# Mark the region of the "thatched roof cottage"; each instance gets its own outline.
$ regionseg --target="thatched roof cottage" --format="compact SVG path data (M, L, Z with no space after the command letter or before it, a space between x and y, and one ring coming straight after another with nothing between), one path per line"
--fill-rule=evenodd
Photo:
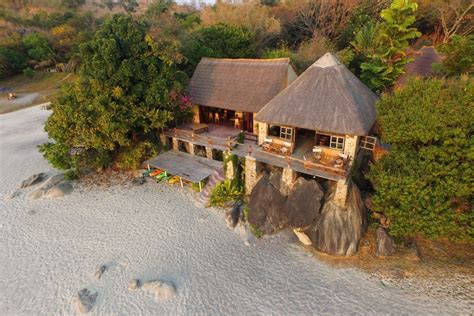
M291 143L291 147L296 150L298 145L303 146L319 147L328 153L332 151L334 155L339 151L351 157L355 157L360 136L367 136L375 122L375 104L379 98L332 54L327 53L312 65L287 88L280 93L263 107L256 116L256 120L261 124L260 129L259 142L263 143L266 139L281 139Z
M251 133L254 133L254 116L263 106L291 83L297 76L290 64L289 58L269 59L225 59L203 58L198 65L189 83L187 90L192 102L196 104L194 122L199 123L211 123L235 127Z

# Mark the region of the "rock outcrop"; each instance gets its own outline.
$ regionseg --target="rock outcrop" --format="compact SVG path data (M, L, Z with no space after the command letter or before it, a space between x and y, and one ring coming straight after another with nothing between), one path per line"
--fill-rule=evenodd
M284 204L287 198L281 194L278 188L274 186L267 175L264 175L257 183L251 193L249 203L249 208L248 219L249 223L258 228L265 234L272 234L288 226L288 217L285 211Z
M358 248L359 242L367 228L365 209L359 189L355 185L351 185L349 189L347 203L345 207L340 207L334 202L335 194L335 187L331 187L326 199L320 215L315 225L305 231L310 238L314 247L320 251L331 255L344 256L352 255L356 253Z
M285 203L285 212L287 213L289 224L292 228L306 228L313 224L319 216L324 196L324 192L318 182L312 180L308 180L300 176L293 185L289 192L289 194Z
M383 227L379 227L376 232L376 247L375 252L376 256L380 257L384 257L394 255L395 253L395 246L394 242L392 238Z
M149 294L153 295L155 299L170 299L175 297L176 295L176 289L174 285L168 282L167 282L156 280L152 281L149 281L144 283L141 288L146 292Z
M45 173L39 173L31 176L26 179L20 184L19 188L25 188L31 186L32 186L43 181L47 176Z
M83 288L85 289L80 290L75 298L75 305L77 312L82 313L87 313L92 309L95 304L98 294L97 292L93 293L86 288Z
M250 196L249 211L248 222L257 227L265 234L271 234L288 227L295 228L306 228L313 224L319 215L324 194L320 185L315 180L307 180L301 177L296 180L291 189L285 188L282 189L283 183L280 172L273 172L272 174L263 176L256 185ZM287 192L288 196L282 193Z
M40 197L53 198L61 197L70 193L73 191L73 187L71 183L67 181L64 181L64 174L58 174L47 179L41 186L27 194L27 198L32 200L42 198Z
M51 198L63 197L63 196L68 194L72 192L73 190L71 183L67 182L62 182L58 184L49 189L45 192L44 197Z

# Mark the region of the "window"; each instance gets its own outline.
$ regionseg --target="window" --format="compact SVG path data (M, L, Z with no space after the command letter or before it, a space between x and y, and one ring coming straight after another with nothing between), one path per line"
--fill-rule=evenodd
M372 151L374 151L375 148L377 143L377 138L372 136L361 136L360 141L360 147L367 150Z
M289 127L282 127L284 126L280 127L280 138L291 141L292 139L293 129Z
M280 136L280 127L276 125L270 125L268 131L268 135L278 137Z
M340 150L343 150L344 148L344 137L342 137L331 135L330 140L330 146L328 147Z

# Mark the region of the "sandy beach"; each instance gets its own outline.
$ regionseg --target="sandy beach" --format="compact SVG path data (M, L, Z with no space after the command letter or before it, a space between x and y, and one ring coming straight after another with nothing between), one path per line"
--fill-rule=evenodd
M11 198L21 181L35 173L57 174L35 148L47 139L42 125L49 112L37 106L0 116L0 294L0 315L37 314L76 314L72 301L77 292L85 287L99 293L92 314L301 314L472 314L470 303L451 299L435 300L423 294L400 290L355 269L335 268L319 261L301 247L292 235L282 234L245 243L249 237L241 227L231 231L226 225L221 210L196 208L191 191L174 186L149 182L141 186L123 185L106 188L74 184L74 191L63 198L28 200L25 195L35 187L21 190L19 196ZM135 277L145 281L159 279L172 282L178 291L176 297L169 300L157 300L141 291L129 291L126 284ZM99 280L94 275L96 269L104 263L108 268Z

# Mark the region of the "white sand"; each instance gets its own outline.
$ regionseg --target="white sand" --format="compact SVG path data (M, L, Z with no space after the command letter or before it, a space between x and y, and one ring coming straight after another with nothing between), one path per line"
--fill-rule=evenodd
M36 145L47 140L41 126L49 112L35 107L0 116L0 314L74 314L73 296L84 287L100 292L91 314L187 314L192 313L227 314L408 314L471 313L467 302L435 301L420 294L415 295L387 286L361 272L351 269L336 269L318 261L294 242L294 237L284 234L259 240L252 246L246 246L240 234L227 228L222 214L214 210L196 208L189 191L174 187L149 183L142 186L123 186L106 189L88 188L76 185L74 192L65 198L30 201L25 198L25 193L9 201L8 197L21 181L34 173L42 172L55 173L37 151ZM126 284L135 277L145 281L159 279L172 282L176 286L177 296L170 300L158 301L141 291L129 291ZM93 274L102 263L109 266L99 281Z

